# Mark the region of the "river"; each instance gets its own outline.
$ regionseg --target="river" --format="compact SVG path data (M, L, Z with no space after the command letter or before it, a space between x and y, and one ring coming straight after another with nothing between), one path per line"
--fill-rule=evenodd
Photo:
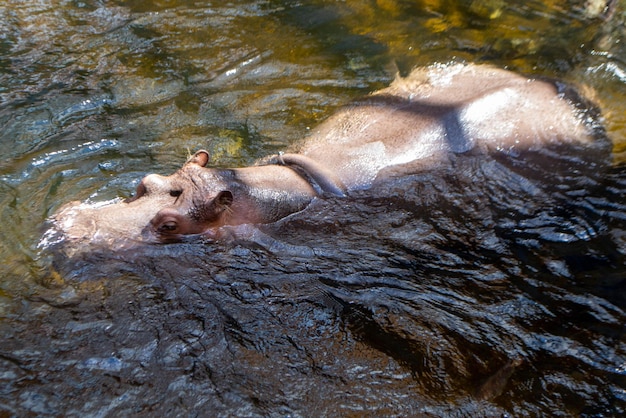
M245 1L218 2L179 0L16 0L0 2L0 207L3 217L0 239L0 416L590 416L622 416L626 411L626 17L624 1L379 0ZM462 157L448 167L436 168L341 198L317 199L305 210L271 225L235 227L231 238L194 237L180 244L146 246L120 251L85 251L70 259L45 241L46 218L71 200L95 202L130 196L145 173L171 174L198 148L208 149L215 166L242 166L295 144L344 103L390 84L396 73L407 74L413 67L450 62L486 63L539 77L555 77L580 86L602 109L608 136L613 142L613 163L603 169L561 173L556 166L540 165L531 181L498 158Z

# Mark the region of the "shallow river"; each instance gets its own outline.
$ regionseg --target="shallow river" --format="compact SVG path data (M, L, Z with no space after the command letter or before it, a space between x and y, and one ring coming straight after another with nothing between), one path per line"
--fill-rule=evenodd
M532 1L470 0L274 1L14 0L0 2L0 204L3 221L0 231L0 416L622 416L626 411L626 37L624 2L568 0ZM613 163L565 171L548 162L519 168L497 158L460 156L451 165L419 173L338 199L317 199L304 211L271 225L236 228L231 239L192 238L181 244L146 246L124 251L80 251L71 259L45 240L46 218L70 200L102 201L131 195L145 173L170 174L196 149L207 148L217 166L242 166L296 143L341 105L381 87L416 66L457 61L488 63L533 75L555 77L580 85L600 105L613 146Z

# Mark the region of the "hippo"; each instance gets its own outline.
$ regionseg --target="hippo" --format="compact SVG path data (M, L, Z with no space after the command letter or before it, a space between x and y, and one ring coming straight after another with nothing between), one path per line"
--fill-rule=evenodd
M150 174L141 180L134 195L126 200L97 205L72 202L53 215L53 221L68 238L87 240L112 240L122 238L151 242L166 243L180 241L184 235L213 233L225 225L262 224L274 222L306 208L313 199L333 196L341 198L357 190L366 190L382 178L428 169L446 162L451 156L468 153L514 155L537 151L551 147L585 150L608 147L597 108L569 85L559 81L531 78L488 65L464 64L438 64L413 70L408 76L396 78L391 85L343 108L319 126L294 150L260 159L254 166L237 168L211 168L209 152L200 150L190 157L180 170L169 176Z

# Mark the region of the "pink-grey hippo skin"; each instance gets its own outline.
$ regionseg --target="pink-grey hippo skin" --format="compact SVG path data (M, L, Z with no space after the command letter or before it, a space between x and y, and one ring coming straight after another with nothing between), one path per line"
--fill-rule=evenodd
M86 240L125 238L151 242L173 242L188 234L212 233L224 225L270 223L304 209L314 198L324 195L342 196L355 189L367 189L382 176L395 175L408 167L413 173L442 164L454 153L474 152L514 154L554 145L583 149L593 148L599 139L597 116L571 88L559 82L531 79L492 66L452 64L415 69L408 77L396 79L390 86L342 109L315 130L303 143L297 153L287 153L266 158L251 167L226 169L209 167L209 153L199 150L176 172L169 176L150 174L141 181L134 196L124 201L102 205L71 203L60 210L53 219L68 238Z

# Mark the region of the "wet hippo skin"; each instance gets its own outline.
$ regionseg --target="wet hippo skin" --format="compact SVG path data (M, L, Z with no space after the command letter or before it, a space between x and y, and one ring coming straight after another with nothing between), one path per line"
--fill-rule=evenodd
M532 79L490 66L453 64L418 68L405 78L397 78L391 85L345 107L313 131L298 148L288 153L267 157L250 167L226 169L210 167L209 153L203 150L198 151L175 173L169 176L150 174L141 181L134 196L122 202L97 207L74 203L64 206L53 218L66 236L77 239L120 238L154 242L173 242L185 235L213 231L225 225L270 223L302 210L316 197L345 195L355 190L369 189L380 178L418 172L446 163L450 156L471 153L518 155L550 148L575 150L581 154L593 149L609 152L610 146L599 121L598 112L570 86L560 82Z

